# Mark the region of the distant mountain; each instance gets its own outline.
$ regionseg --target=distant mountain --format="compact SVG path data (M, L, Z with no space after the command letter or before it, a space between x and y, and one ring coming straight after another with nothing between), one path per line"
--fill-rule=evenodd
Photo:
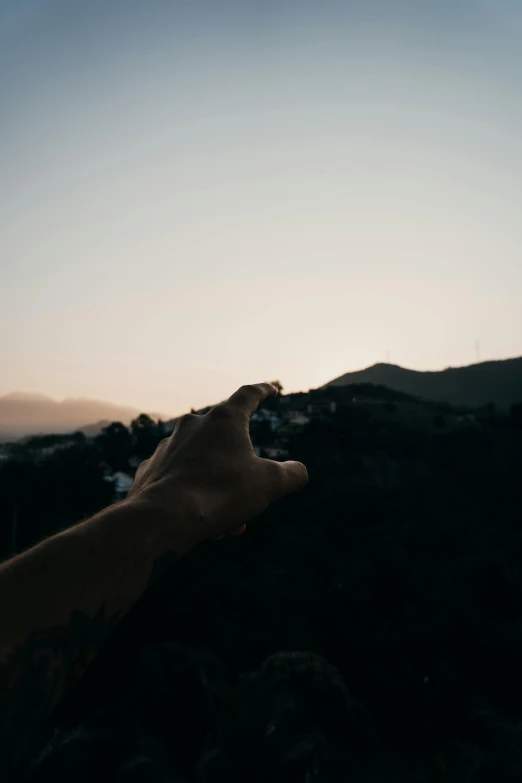
M484 362L463 367L450 368L440 371L420 371L410 370L396 365L380 363L359 371L347 373L329 382L324 386L341 386L364 383L379 384L401 392L436 401L446 401L453 405L461 406L480 407L490 402L503 409L515 402L522 402L522 357L510 359Z
M51 399L43 394L28 392L21 392L13 392L6 395L0 399L4 401L25 402L47 402Z
M81 427L80 430L84 433L86 437L90 438L94 437L100 433L104 427L106 427L111 424L115 420L104 419Z
M20 392L15 392L0 398L0 442L12 440L28 435L70 432L81 429L92 433L107 422L120 421L127 424L143 411L133 408L85 398L67 399L59 402L43 395ZM154 418L158 418L158 414L151 414Z

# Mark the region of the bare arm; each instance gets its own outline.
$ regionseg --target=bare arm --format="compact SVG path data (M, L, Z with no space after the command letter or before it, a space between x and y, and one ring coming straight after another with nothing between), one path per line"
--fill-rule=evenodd
M165 563L187 551L200 542L237 530L284 494L302 488L307 482L306 468L297 462L278 463L255 457L248 433L249 418L261 400L276 392L268 383L243 387L226 402L203 416L187 415L180 420L172 436L161 442L153 457L141 464L128 498L88 520L45 541L0 566L0 769L4 772L3 781L19 775L40 741L50 716L67 688L83 673L116 624L142 595L151 579Z

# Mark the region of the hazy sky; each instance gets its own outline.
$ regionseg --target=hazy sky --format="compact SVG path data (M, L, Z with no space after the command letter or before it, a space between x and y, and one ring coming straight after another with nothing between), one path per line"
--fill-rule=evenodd
M385 359L422 370L474 362L476 337L482 359L522 355L522 5L519 0L53 0L0 0L0 394L15 390L38 391L60 398L85 395L173 414L221 399L241 383L279 378L288 391L315 387L338 375Z

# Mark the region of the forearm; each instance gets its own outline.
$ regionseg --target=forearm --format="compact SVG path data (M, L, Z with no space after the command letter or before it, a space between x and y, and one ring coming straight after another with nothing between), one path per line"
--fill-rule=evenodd
M160 520L153 519L146 504L129 500L113 506L90 519L43 542L0 566L0 734L1 740L0 765L13 775L37 743L49 718L64 692L84 671L115 626L143 593L160 564L188 549L190 545L182 531L191 526L186 505L172 510L179 520L169 520L168 537Z

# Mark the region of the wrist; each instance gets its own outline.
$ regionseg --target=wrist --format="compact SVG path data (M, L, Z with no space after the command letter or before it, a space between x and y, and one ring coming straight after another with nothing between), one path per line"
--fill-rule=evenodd
M163 487L158 483L141 490L120 502L127 513L136 520L140 536L149 543L157 556L171 553L180 555L194 547L200 540L200 516L197 503L191 494L180 488Z

